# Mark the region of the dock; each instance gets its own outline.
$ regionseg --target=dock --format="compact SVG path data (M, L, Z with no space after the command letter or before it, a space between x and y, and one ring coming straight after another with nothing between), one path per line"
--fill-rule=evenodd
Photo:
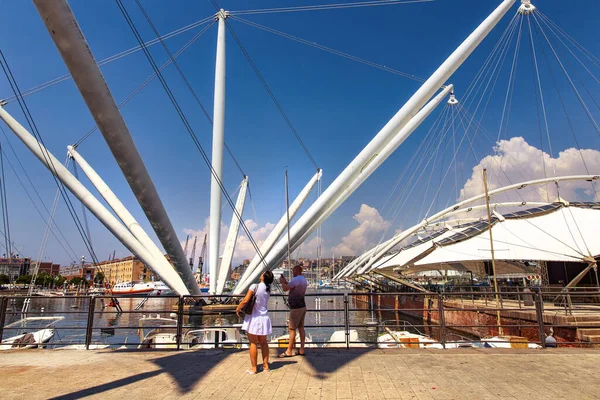
M307 349L307 356L277 359L272 349L271 371L252 375L244 374L249 364L248 350L154 351L106 350L87 351L77 350L19 350L3 352L0 358L1 371L0 390L3 399L77 399L81 398L114 399L299 399L589 399L600 398L600 380L593 378L593 374L600 362L600 350L565 348L538 350L492 349L424 350L418 349L374 349Z

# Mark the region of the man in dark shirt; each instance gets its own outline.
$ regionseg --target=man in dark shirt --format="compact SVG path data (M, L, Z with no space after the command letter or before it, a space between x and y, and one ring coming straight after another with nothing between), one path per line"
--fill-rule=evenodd
M280 358L293 357L296 339L296 331L297 329L300 337L300 347L296 355L304 356L305 338L305 334L304 321L306 313L305 293L308 286L308 283L302 275L302 265L296 265L293 269L293 279L288 283L284 276L280 276L280 282L284 291L289 291L289 295L288 300L290 308L289 327L289 342L287 350L279 356Z

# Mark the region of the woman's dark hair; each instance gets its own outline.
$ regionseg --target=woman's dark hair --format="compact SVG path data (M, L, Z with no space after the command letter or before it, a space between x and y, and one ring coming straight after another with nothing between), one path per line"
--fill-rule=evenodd
M266 271L263 275L263 282L266 286L267 293L268 292L270 292L270 286L273 282L274 280L274 276L272 272L270 271Z

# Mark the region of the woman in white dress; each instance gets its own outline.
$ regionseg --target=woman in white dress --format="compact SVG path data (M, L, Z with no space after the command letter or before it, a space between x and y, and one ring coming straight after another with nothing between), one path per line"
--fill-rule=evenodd
M261 352L263 360L263 371L269 372L269 350L267 338L272 332L272 327L268 312L268 303L270 295L270 287L274 279L272 271L267 271L261 275L259 284L253 284L249 289L246 295L236 309L236 314L241 317L242 310L255 294L256 300L251 313L245 315L242 329L246 331L250 344L250 354L251 368L245 371L249 374L255 374L257 371L257 358L258 354L257 347L260 343Z

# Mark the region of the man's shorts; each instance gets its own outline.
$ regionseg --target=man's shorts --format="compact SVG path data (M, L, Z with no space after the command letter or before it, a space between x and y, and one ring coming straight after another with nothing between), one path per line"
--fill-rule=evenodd
M306 313L306 307L301 307L303 308L292 309L290 310L289 325L289 329L291 329L296 330L297 328L304 327L304 321Z

